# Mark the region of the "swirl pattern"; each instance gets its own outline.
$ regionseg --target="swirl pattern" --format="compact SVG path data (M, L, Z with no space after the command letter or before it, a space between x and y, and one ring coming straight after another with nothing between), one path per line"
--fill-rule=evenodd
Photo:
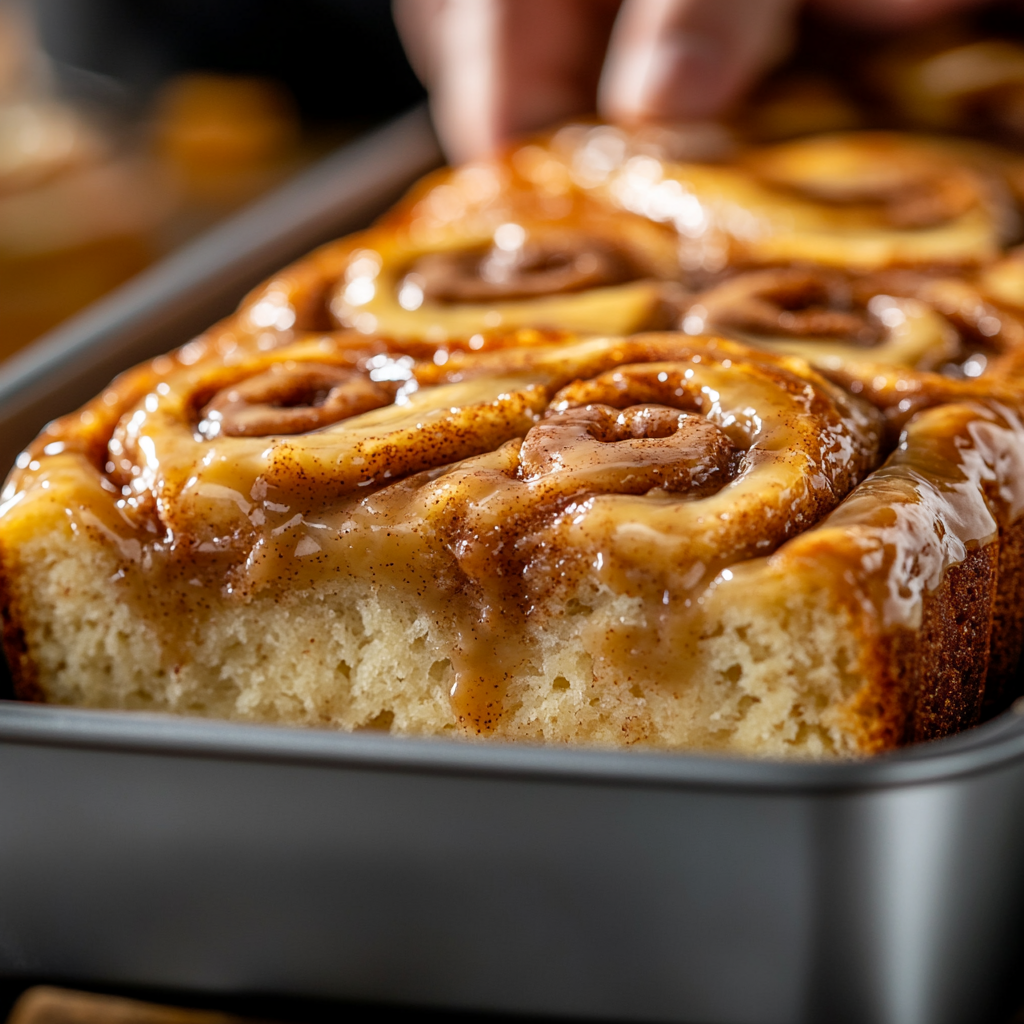
M738 274L693 298L680 323L688 333L699 333L707 329L722 331L754 345L801 356L823 370L853 370L858 364L887 365L915 370L935 370L953 378L988 376L995 379L1017 371L1024 348L1024 323L1013 311L993 304L982 289L960 278L900 270L858 276L826 268L774 268Z
M6 568L35 536L80 538L107 569L92 586L111 589L125 615L110 627L134 645L131 660L113 646L103 657L105 685L80 693L82 664L73 657L32 676L23 659L22 692L61 701L148 707L157 699L142 677L168 680L157 706L247 718L430 732L820 754L882 749L974 721L986 696L997 704L1009 666L976 654L994 645L992 621L972 613L958 634L946 620L980 593L1004 609L995 626L1001 644L1021 626L997 542L1018 532L1024 426L977 381L922 374L914 424L888 462L885 408L830 382L800 359L716 338L655 334L453 354L444 364L381 352L372 345L298 344L231 363L185 350L128 374L82 413L55 423L28 454L4 493L0 538ZM898 673L927 671L926 656L961 643L970 630L973 655L947 671L943 702L910 702ZM270 610L308 635L301 653L265 634ZM367 640L383 621L404 630L415 658ZM391 690L360 682L389 663L398 674ZM791 568L809 561L835 570L827 574ZM80 556L63 553L63 573Z
M275 363L265 372L217 392L203 409L197 431L208 439L221 434L232 436L260 436L304 433L391 403L396 389L351 369L309 362L297 363Z
M417 355L524 343L524 331L622 334L672 326L695 293L742 269L808 264L865 273L896 268L975 268L993 263L1018 230L1016 171L1001 153L927 139L883 133L842 133L717 154L714 164L682 159L672 133L628 133L606 126L573 125L513 149L503 158L442 172L427 179L375 227L326 246L278 274L250 296L236 315L213 334L245 347L266 349L325 334L378 338Z
M234 315L173 353L126 373L84 409L51 425L21 458L0 499L0 606L21 695L35 699L407 733L696 748L804 757L868 753L962 729L1013 700L1024 629L1024 277L1013 240L1018 224L1011 160L994 149L884 133L842 133L747 149L681 132L572 124L490 161L431 176L376 226L311 253L253 292Z

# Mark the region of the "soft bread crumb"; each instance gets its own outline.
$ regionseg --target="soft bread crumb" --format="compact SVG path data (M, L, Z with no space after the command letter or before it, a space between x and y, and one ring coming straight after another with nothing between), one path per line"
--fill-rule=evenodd
M193 623L188 643L166 637L131 606L132 590L116 578L120 563L105 546L59 529L20 545L18 559L31 569L31 586L19 586L17 566L7 566L26 641L47 701L99 708L141 709L246 721L430 736L463 734L448 700L455 673L449 654L453 640L404 593L353 583L256 598L247 604L214 597L202 622ZM845 709L861 683L853 670L859 644L844 616L824 595L772 576L763 562L756 580L707 604L702 615L703 630L668 674L639 663L634 679L603 663L598 640L606 628L642 617L640 601L608 593L590 593L526 629L523 640L530 654L526 667L510 684L496 735L507 739L713 750L774 756L818 757L855 752L859 748Z

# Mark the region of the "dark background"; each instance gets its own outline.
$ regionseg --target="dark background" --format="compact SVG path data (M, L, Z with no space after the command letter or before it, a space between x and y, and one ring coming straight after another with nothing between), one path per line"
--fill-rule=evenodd
M183 71L217 71L277 78L291 91L306 122L374 123L405 109L425 95L406 60L386 0L198 0L35 0L33 7L42 44L54 60L58 79L72 91L118 92L128 105L144 105L164 79Z

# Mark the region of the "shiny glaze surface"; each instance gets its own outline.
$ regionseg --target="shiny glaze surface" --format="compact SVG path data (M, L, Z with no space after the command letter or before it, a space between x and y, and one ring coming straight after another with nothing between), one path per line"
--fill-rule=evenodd
M951 271L984 266L997 258L1020 224L1008 157L996 151L912 135L850 132L764 147L698 147L686 133L649 129L630 133L604 125L574 124L512 148L502 157L430 175L374 227L325 246L275 276L251 295L223 330L270 348L324 333L384 338L416 354L487 348L526 328L605 335L677 327L696 294L743 268L813 264L868 273L898 267Z
M665 151L612 127L572 127L553 135L547 150L566 167L572 180L621 209L674 225L679 233L683 265L693 271L717 272L732 264L764 264L803 261L867 270L914 263L972 265L994 258L1006 236L1012 200L998 169L941 140L874 132L825 135L741 152L727 162L711 165L667 159Z
M488 732L500 710L487 667L522 617L538 613L582 583L657 600L670 592L683 603L729 563L769 552L832 509L877 462L882 420L872 408L837 389L797 360L767 356L722 340L653 335L462 355L441 367L363 349L299 346L228 365L217 355L188 365L186 351L128 374L86 409L53 425L21 462L4 493L3 532L8 537L58 509L71 525L110 545L125 563L124 586L138 591L140 611L188 631L208 587L239 600L323 582L340 573L414 591L463 636L453 700L466 727ZM306 433L292 434L296 406L278 409L282 431L258 437L205 430L213 394L246 395L246 381L261 381L274 365L305 383L312 367L321 375L330 355L339 371L397 384L394 403ZM250 391L260 417L268 415L262 390Z
M207 593L239 601L353 578L410 593L457 637L451 703L464 729L487 734L500 722L507 680L523 669L522 625L560 613L581 594L616 593L641 601L641 618L592 640L601 667L631 676L637 649L645 651L645 675L653 684L677 670L705 598L745 564L755 565L851 515L879 515L874 493L891 476L912 512L885 526L912 547L923 515L965 546L991 539L992 518L983 499L971 514L939 516L916 480L978 477L980 464L960 440L993 417L1024 452L1024 434L1010 413L975 404L966 420L937 419L935 430L911 427L885 468L871 475L885 454L885 418L872 403L828 382L802 361L715 338L656 334L451 354L444 365L337 339L304 342L266 354L253 347L230 360L216 348L188 347L124 375L85 409L52 425L23 457L2 494L0 544L56 519L106 545L122 564L115 582L139 611L187 644L200 627ZM884 565L857 544L833 544L831 553L877 602L879 622L891 622L884 595L904 585L907 566L895 556ZM913 373L915 409L989 394L982 382ZM389 397L387 404L300 433L295 427L356 384L356 399ZM211 429L211 410L228 400L248 430ZM1002 465L985 467L997 498L1015 487L1004 452ZM908 585L928 590L935 574L921 570ZM267 389L288 399L275 410ZM1013 496L1007 516L1017 516L1021 502Z
M719 163L692 163L671 131L626 133L601 125L571 125L495 160L433 175L374 228L322 248L257 289L233 316L176 352L127 373L84 409L51 425L20 459L0 504L0 549L54 526L87 536L117 555L113 586L166 637L171 662L197 638L211 600L247 602L350 580L407 594L452 638L452 710L467 733L488 734L500 726L510 683L529 674L528 626L583 611L610 594L632 603L633 612L585 637L597 674L632 685L667 683L695 656L707 609L788 561L822 577L868 638L912 628L949 568L987 545L1019 517L1022 320L1012 299L1014 256L995 264L1014 217L996 162L935 140L880 134L839 135L717 155ZM669 323L684 333L615 336Z
M824 370L855 372L857 363L890 364L895 367L939 372L954 379L987 377L997 379L1019 374L1024 356L1024 325L1018 312L992 302L983 286L945 273L899 270L857 275L824 267L803 266L741 272L693 297L682 315L682 328L688 333L717 330L759 346L800 356Z

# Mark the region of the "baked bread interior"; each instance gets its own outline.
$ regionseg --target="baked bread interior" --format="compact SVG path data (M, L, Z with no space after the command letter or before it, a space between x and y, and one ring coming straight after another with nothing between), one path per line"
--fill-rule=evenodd
M873 405L823 378L804 362L715 338L656 334L574 341L453 357L443 367L354 345L300 344L231 361L184 350L128 374L83 411L54 424L26 456L7 489L0 525L7 644L22 695L62 703L146 709L351 729L812 755L877 751L976 722L985 698L998 701L1012 671L1004 655L1020 636L1020 481L1024 480L1024 426L978 382L924 377L917 412L886 461L887 418Z
M1024 300L1015 301L1017 202L1006 156L942 140L890 133L839 133L763 147L722 147L712 162L693 159L677 133L568 125L493 160L432 175L374 227L320 249L256 288L234 315L172 353L126 373L86 407L53 423L19 459L0 504L0 582L5 648L23 699L355 730L814 757L873 753L956 731L1004 708L1018 695L1024 608L1024 389L1021 382Z

